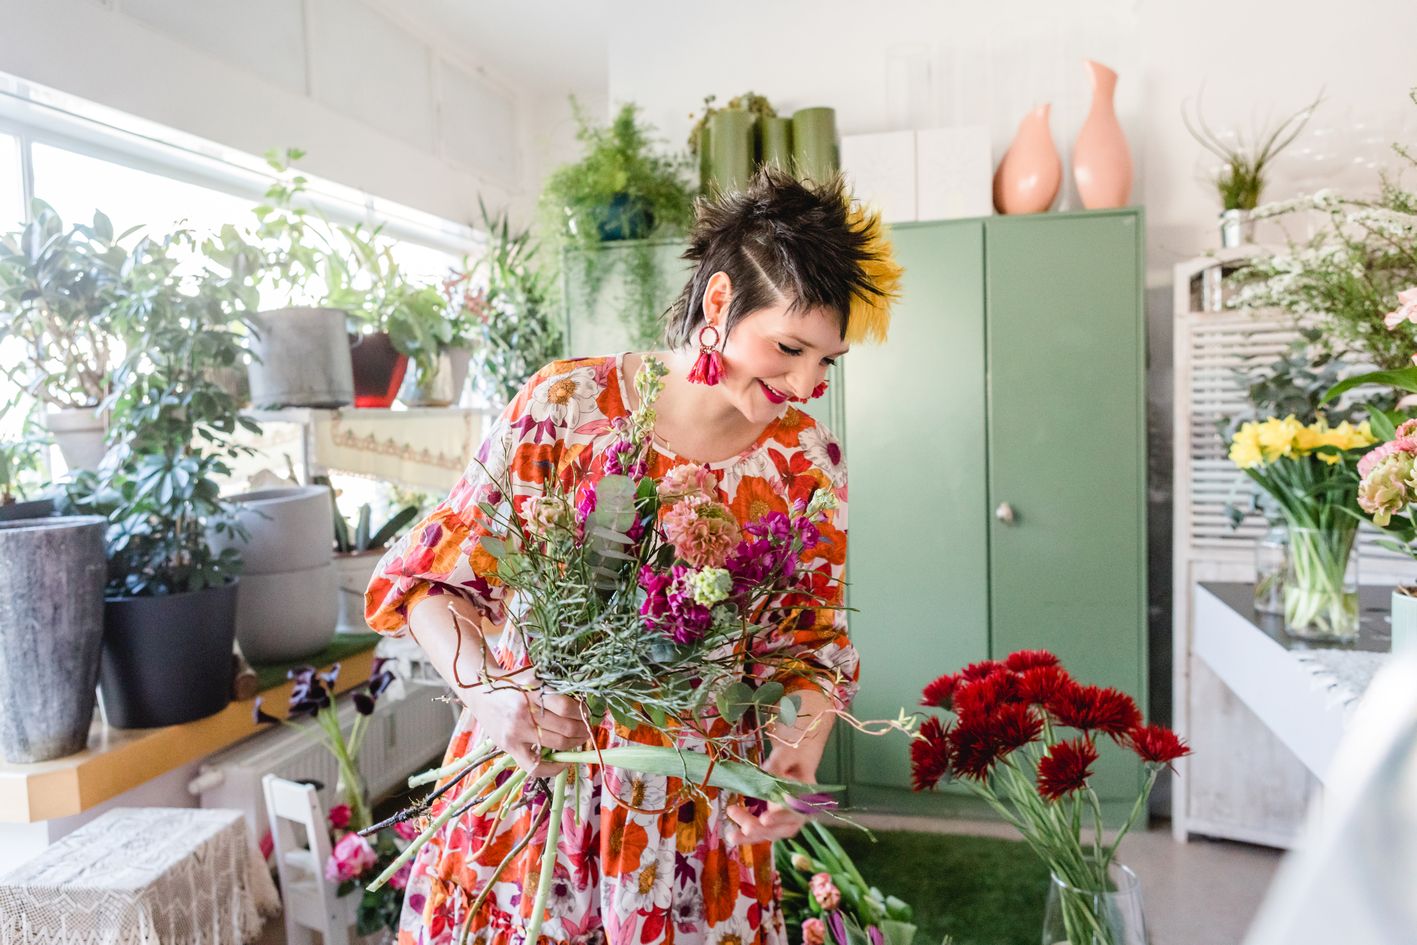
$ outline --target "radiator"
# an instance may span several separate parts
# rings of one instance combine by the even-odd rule
[[[253,737],[206,760],[187,789],[200,798],[200,806],[239,809],[244,813],[255,837],[263,837],[269,830],[261,782],[265,774],[274,774],[285,779],[320,781],[320,797],[326,809],[338,802],[334,794],[338,773],[334,759],[314,735],[282,725]],[[376,706],[362,744],[358,765],[371,797],[376,798],[404,787],[409,776],[440,757],[447,746],[455,720],[449,704],[434,699],[443,692],[442,688],[405,682],[406,695],[400,699],[383,698]],[[348,732],[357,714],[348,695],[338,702],[342,730]],[[313,721],[301,725],[313,727]]]

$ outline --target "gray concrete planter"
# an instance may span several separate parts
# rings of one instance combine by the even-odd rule
[[[338,627],[340,632],[367,632],[369,628],[364,617],[365,592],[377,566],[385,553],[385,548],[368,551],[334,555],[334,565],[337,573],[339,606]]]
[[[242,575],[238,608],[236,635],[244,657],[253,664],[269,664],[311,657],[326,648],[335,636],[339,605],[336,574],[333,563],[328,562],[311,569],[270,574]]]
[[[0,522],[0,753],[8,762],[33,763],[70,755],[87,747],[103,631],[106,519],[96,516],[74,516]]]
[[[254,491],[227,497],[235,506],[238,517],[249,533],[249,540],[243,544],[228,536],[210,536],[214,551],[234,546],[243,556],[242,575],[258,575],[305,570],[330,563],[333,552],[333,511],[329,489],[324,486],[299,486]]]
[[[398,398],[411,407],[444,407],[458,404],[468,375],[471,352],[464,348],[454,348],[441,353],[432,372],[426,374],[415,366],[406,376]]]
[[[351,404],[354,399],[354,381],[345,311],[326,308],[289,308],[258,313],[251,318],[259,333],[251,339],[252,361],[248,368],[251,402],[258,407],[300,406],[313,407],[336,407]]]

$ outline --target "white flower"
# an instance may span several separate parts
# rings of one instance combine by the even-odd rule
[[[709,607],[726,599],[733,586],[732,578],[727,570],[720,568],[706,567],[691,573],[687,582],[696,603]]]
[[[539,423],[548,420],[556,424],[564,424],[573,421],[584,413],[595,411],[596,399],[600,391],[593,368],[576,368],[564,374],[551,377],[537,385],[532,392],[528,409],[531,419]]]
[[[665,806],[667,796],[666,791],[666,783],[663,778],[650,776],[637,772],[622,771],[618,769],[606,769],[605,787],[617,801],[630,808],[637,808],[641,811],[658,811]],[[659,815],[654,813],[653,817],[657,823]],[[631,809],[631,817],[639,812]]]
[[[711,945],[751,945],[754,939],[753,931],[748,925],[744,917],[734,915],[711,927]]]
[[[621,878],[617,894],[617,904],[622,914],[630,914],[636,911],[661,911],[668,908],[672,899],[673,861],[671,857],[642,861],[641,867],[637,872]]]
[[[834,487],[840,487],[846,483],[846,467],[844,453],[839,443],[819,427],[814,426],[803,430],[799,441],[808,460],[827,475]]]

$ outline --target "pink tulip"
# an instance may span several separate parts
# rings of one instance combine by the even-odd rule
[[[840,902],[841,894],[833,882],[831,875],[825,872],[821,872],[813,875],[810,881],[810,889],[813,896],[824,911],[830,911],[836,909]]]
[[[803,945],[824,945],[826,938],[826,925],[820,918],[812,917],[802,921],[802,937]]]

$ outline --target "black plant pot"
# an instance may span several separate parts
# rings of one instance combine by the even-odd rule
[[[653,229],[654,217],[647,201],[640,197],[633,197],[623,192],[614,196],[608,206],[603,210],[597,223],[598,234],[601,241],[638,240],[647,238]]]
[[[210,716],[226,707],[231,700],[237,593],[236,580],[222,586],[168,596],[109,598],[105,604],[105,623],[100,678],[100,697],[109,723],[120,728],[148,728],[178,724]]]
[[[35,519],[54,515],[56,510],[54,497],[42,497],[37,499],[17,501],[7,505],[0,505],[0,521],[14,521]]]

